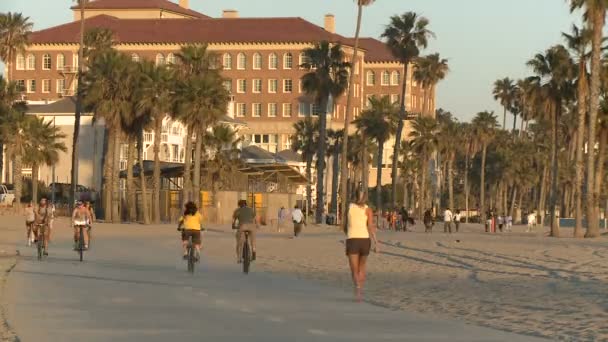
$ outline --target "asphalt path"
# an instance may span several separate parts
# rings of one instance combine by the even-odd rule
[[[345,341],[542,341],[533,338],[400,311],[396,311],[365,303],[356,303],[350,292],[288,277],[263,273],[253,265],[251,274],[245,275],[237,264],[205,254],[194,275],[188,274],[180,252],[176,233],[172,227],[156,227],[101,225],[96,228],[91,250],[86,252],[84,262],[80,263],[71,248],[70,229],[57,229],[49,257],[41,262],[35,259],[35,249],[21,246],[20,236],[15,236],[15,242],[21,252],[20,260],[9,276],[6,288],[5,301],[9,323],[23,342],[36,341],[144,341],[148,342],[185,341]],[[226,236],[219,232],[206,232],[205,237],[207,244]]]

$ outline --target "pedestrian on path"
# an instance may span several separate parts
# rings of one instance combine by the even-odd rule
[[[428,233],[432,232],[432,230],[434,223],[432,215],[431,209],[427,209],[424,213],[423,218],[423,223],[425,227],[425,232]]]
[[[300,234],[305,223],[304,220],[304,216],[298,205],[297,204],[292,212],[292,219],[294,227],[294,238],[298,237]]]
[[[454,216],[454,222],[455,232],[458,233],[459,231],[459,227],[461,219],[461,214],[460,210],[456,210],[456,212]]]

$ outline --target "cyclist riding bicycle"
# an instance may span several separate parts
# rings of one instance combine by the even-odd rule
[[[36,241],[41,238],[43,239],[44,249],[44,255],[48,257],[48,249],[49,225],[50,220],[52,216],[51,209],[48,207],[46,198],[42,198],[40,201],[39,206],[35,211],[34,230],[34,234],[36,238]],[[43,237],[39,236],[39,226],[45,226],[45,233]]]
[[[72,225],[74,229],[74,249],[76,250],[78,247],[78,243],[80,235],[79,227],[81,226],[86,227],[92,222],[92,218],[90,212],[84,205],[82,201],[77,201],[76,206],[72,214]],[[83,230],[84,236],[84,250],[88,249],[89,238],[89,234],[87,230]]]
[[[190,201],[185,204],[185,210],[183,216],[179,220],[178,231],[182,232],[181,236],[182,240],[183,256],[184,261],[188,259],[188,243],[190,236],[191,238],[196,250],[195,260],[197,261],[200,259],[201,241],[201,234],[203,217],[198,211],[198,209],[195,203]]]
[[[252,260],[256,260],[256,229],[257,231],[259,221],[253,209],[247,206],[247,200],[238,200],[238,207],[233,214],[233,227],[237,229],[236,236],[236,245],[237,263],[241,263],[242,259],[242,255],[243,245],[245,241],[245,233],[248,232],[250,237],[252,254]]]

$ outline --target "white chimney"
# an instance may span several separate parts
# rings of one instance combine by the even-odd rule
[[[335,33],[335,16],[332,14],[327,14],[325,15],[324,24],[324,29],[329,32],[331,33]]]
[[[179,0],[179,6],[186,9],[189,9],[189,0]]]
[[[237,10],[231,9],[225,9],[227,10],[223,10],[222,17],[225,18],[239,18],[239,13]]]

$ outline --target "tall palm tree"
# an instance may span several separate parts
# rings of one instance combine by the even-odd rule
[[[413,12],[407,12],[399,16],[393,16],[390,23],[381,36],[386,39],[386,43],[395,57],[398,58],[403,65],[403,81],[400,99],[400,118],[396,132],[394,145],[392,167],[391,206],[394,207],[396,198],[398,177],[397,172],[399,157],[399,152],[406,113],[406,92],[410,65],[420,54],[420,48],[427,48],[429,38],[434,37],[434,33],[428,30],[429,20]]]
[[[575,222],[574,237],[584,237],[583,226],[582,189],[584,174],[584,167],[583,152],[585,137],[585,120],[587,112],[588,92],[587,67],[589,55],[592,35],[592,31],[586,28],[582,29],[573,24],[570,34],[566,33],[561,33],[578,64],[577,91],[577,127],[575,181],[574,187],[575,195]]]
[[[460,132],[460,143],[456,146],[465,157],[464,173],[463,177],[464,179],[465,211],[466,211],[465,222],[468,223],[469,219],[469,205],[470,185],[469,176],[470,178],[471,161],[475,156],[478,151],[478,141],[473,125],[469,123],[462,123],[459,128]]]
[[[446,77],[449,72],[449,68],[447,59],[442,59],[438,53],[434,54],[431,54],[416,60],[416,73],[422,73],[423,77],[421,79],[423,83],[428,88],[425,92],[423,114],[434,113],[430,102],[435,99],[436,89],[437,84]]]
[[[606,11],[608,7],[608,0],[569,0],[571,7],[571,12],[582,7],[585,11],[585,20],[592,31],[592,43],[590,87],[588,132],[588,146],[595,146],[596,142],[596,128],[600,106],[600,87],[602,42],[603,38],[603,31],[606,21]],[[588,228],[585,237],[599,237],[599,193],[593,190],[587,192],[587,216]],[[587,189],[594,189],[595,177],[601,177],[595,174],[595,153],[587,153]]]
[[[348,86],[348,76],[351,64],[345,61],[344,53],[340,44],[333,45],[326,41],[322,41],[311,48],[305,49],[303,53],[306,57],[306,61],[301,67],[308,71],[302,78],[302,88],[307,95],[314,97],[314,103],[320,108],[319,113],[319,136],[317,154],[317,192],[316,215],[316,222],[321,223],[325,208],[324,189],[325,158],[327,129],[327,115],[328,109],[331,104],[336,102],[339,97],[343,95]]]
[[[437,120],[431,117],[426,117],[422,116],[415,119],[412,123],[412,130],[410,133],[412,148],[421,161],[421,168],[420,172],[421,176],[421,182],[419,198],[420,206],[419,210],[419,215],[422,216],[423,211],[429,207],[431,198],[428,193],[428,182],[427,177],[429,173],[432,155],[436,150],[438,146],[438,138],[439,126]]]
[[[503,107],[504,111],[503,116],[503,129],[506,130],[506,117],[507,113],[513,105],[515,97],[516,87],[514,83],[509,77],[502,79],[498,80],[494,83],[493,94],[495,100],[498,100]]]
[[[341,211],[343,217],[341,221],[343,225],[346,223],[348,190],[348,176],[346,171],[348,168],[348,155],[349,126],[352,119],[351,115],[352,109],[352,101],[354,90],[355,73],[350,73],[348,85],[349,83],[346,105],[346,111],[344,121],[344,125],[342,141],[341,162],[340,168],[342,171],[340,179],[340,185]],[[357,4],[357,18],[354,42],[353,53],[351,61],[356,61],[358,56],[360,31],[363,14],[363,8],[372,4],[376,1],[374,0],[355,0]]]
[[[561,45],[557,45],[546,51],[545,54],[537,54],[528,64],[538,76],[538,82],[540,82],[545,96],[548,102],[548,111],[551,115],[552,131],[552,156],[550,204],[551,218],[551,236],[559,237],[559,228],[557,223],[556,210],[558,190],[558,123],[563,110],[564,101],[571,97],[572,85],[571,81],[575,73],[576,68],[567,49]]]
[[[151,61],[143,61],[140,65],[142,76],[141,95],[137,106],[139,110],[146,111],[153,121],[153,129],[154,133],[153,148],[154,160],[152,186],[152,216],[151,221],[155,224],[160,223],[160,202],[161,180],[160,160],[161,138],[163,121],[167,116],[171,109],[171,103],[173,88],[173,72],[165,66],[157,66]]]
[[[461,130],[461,126],[456,122],[452,120],[445,120],[441,125],[439,136],[438,138],[440,151],[446,164],[446,174],[448,181],[448,200],[449,206],[453,211],[455,207],[454,204],[453,169],[457,151],[459,146],[466,143],[463,137],[463,133]]]
[[[403,190],[403,207],[409,208],[415,204],[415,196],[417,184],[417,179],[420,169],[420,162],[413,151],[412,145],[410,141],[403,141],[400,151],[402,155],[402,160],[400,166],[400,171],[403,182],[404,189]]]
[[[312,163],[317,151],[319,135],[319,125],[318,121],[314,120],[310,117],[306,117],[306,118],[295,123],[293,126],[295,132],[292,136],[292,150],[301,153],[306,165],[306,170],[307,186],[306,193],[308,206],[310,206],[312,202],[312,189],[311,185],[312,177]]]
[[[17,54],[24,51],[28,44],[33,25],[29,17],[25,17],[20,13],[6,12],[8,13],[0,13],[0,58],[6,64],[8,71],[6,78],[10,81],[12,78],[12,63]]]
[[[515,105],[518,109],[521,117],[519,136],[521,138],[525,129],[525,124],[526,126],[529,119],[534,115],[533,110],[535,102],[535,90],[534,92],[535,83],[533,79],[529,78],[525,78],[517,81],[516,85],[515,94]]]
[[[382,210],[382,176],[384,149],[385,142],[389,139],[396,129],[398,118],[398,108],[391,101],[389,96],[385,96],[381,98],[373,96],[370,100],[370,108],[364,111],[360,117],[355,120],[356,127],[367,137],[375,140],[378,145],[377,164],[376,195],[376,208],[379,214]]]
[[[32,120],[28,128],[28,142],[24,152],[23,161],[26,165],[31,165],[32,171],[32,201],[38,202],[38,187],[39,169],[40,165],[44,165],[51,166],[57,163],[59,159],[59,152],[66,152],[67,149],[63,141],[67,135],[61,133],[60,129],[53,125],[51,121],[44,122],[43,118],[36,118]]]
[[[480,206],[482,222],[485,222],[486,217],[485,196],[485,190],[486,186],[485,181],[485,174],[487,151],[488,146],[494,138],[496,134],[496,129],[498,126],[497,117],[493,114],[495,113],[486,111],[478,113],[472,122],[472,128],[479,144],[481,146],[482,158],[480,174]]]
[[[329,129],[327,135],[331,145],[328,149],[328,154],[332,159],[332,186],[331,193],[330,212],[337,215],[338,211],[338,195],[340,167],[340,155],[342,148],[343,130],[337,130]]]

